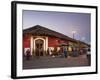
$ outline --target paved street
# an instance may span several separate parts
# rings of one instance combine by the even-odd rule
[[[23,64],[23,69],[34,69],[38,68],[36,69],[43,68],[50,68],[65,67],[77,67],[84,66],[88,66],[88,61],[86,57],[86,55],[81,55],[77,57],[70,57],[70,56],[66,58],[57,56],[56,57],[46,56],[42,56],[38,58],[39,57],[34,57],[30,59],[32,60],[26,60],[24,57]]]

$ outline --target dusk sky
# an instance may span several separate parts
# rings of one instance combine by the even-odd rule
[[[51,12],[43,11],[35,11],[27,10],[23,10],[23,29],[25,29],[36,25],[40,25],[49,29],[56,31],[72,38],[73,38],[73,36],[72,31],[76,31],[74,38],[78,40],[85,41],[83,42],[90,43],[90,30],[91,32],[90,28],[91,30],[90,26],[91,22],[90,23],[91,19],[90,20],[91,16],[91,15],[87,13],[78,13],[62,12],[53,12],[49,11]]]

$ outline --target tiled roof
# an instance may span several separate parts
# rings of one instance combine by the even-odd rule
[[[78,42],[78,40],[73,39],[63,34],[50,29],[44,27],[39,25],[38,25],[31,27],[23,30],[23,34],[29,34],[41,36],[51,36],[56,37],[61,39],[68,40],[74,42]],[[82,43],[88,45],[86,43],[79,41]]]

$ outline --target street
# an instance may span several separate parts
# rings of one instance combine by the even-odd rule
[[[76,67],[85,66],[89,66],[87,57],[85,56],[87,55],[81,55],[77,57],[73,57],[69,56],[66,58],[58,56],[54,57],[50,56],[43,56],[37,57],[33,57],[29,60],[26,60],[24,57],[23,64],[23,69],[36,69],[47,68],[51,68],[66,67]]]

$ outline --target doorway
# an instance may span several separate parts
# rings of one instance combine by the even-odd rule
[[[35,42],[36,53],[35,51],[36,56],[43,56],[44,50],[44,41],[40,39],[37,39]]]

